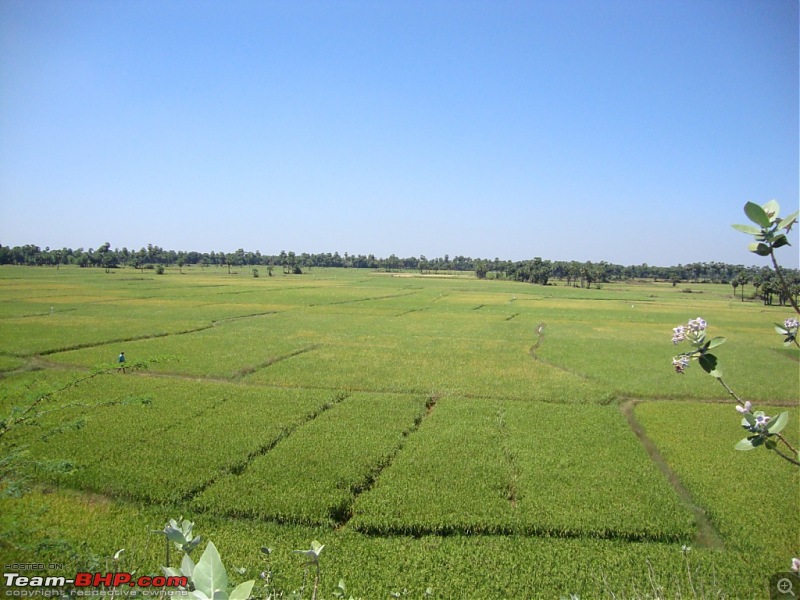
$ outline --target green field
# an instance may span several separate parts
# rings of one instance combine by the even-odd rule
[[[728,343],[717,350],[726,381],[743,397],[771,413],[790,410],[789,439],[799,441],[800,357],[797,348],[784,348],[772,325],[791,315],[788,310],[733,298],[730,285],[691,285],[691,295],[667,283],[611,283],[592,289],[479,280],[470,275],[442,276],[319,268],[303,275],[253,278],[249,272],[228,275],[227,269],[188,267],[156,275],[151,271],[1,267],[0,277],[0,365],[3,417],[51,391],[38,406],[42,417],[8,431],[1,441],[5,456],[21,450],[11,482],[28,484],[25,494],[0,497],[0,552],[3,563],[63,563],[66,570],[123,570],[109,558],[124,547],[123,568],[156,574],[164,560],[164,539],[149,532],[182,515],[219,548],[233,582],[252,578],[266,568],[261,546],[274,547],[270,560],[275,584],[288,592],[303,585],[303,560],[294,552],[316,539],[323,543],[321,596],[328,598],[341,577],[355,598],[422,597],[429,587],[436,598],[627,598],[637,597],[767,598],[767,581],[800,554],[800,470],[763,450],[737,453],[732,447],[744,435],[732,400],[695,364],[681,377],[672,370],[671,328],[699,315]],[[147,369],[114,370],[119,351]],[[69,386],[102,366],[109,371]]]

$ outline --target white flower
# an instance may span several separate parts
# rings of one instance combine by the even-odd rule
[[[705,320],[700,317],[696,317],[698,318],[690,320],[687,324],[688,329],[693,332],[698,332],[703,331],[707,328],[707,324]]]
[[[674,357],[672,363],[674,368],[677,373],[683,374],[685,369],[689,364],[689,358],[684,355],[680,355],[682,356]]]
[[[673,329],[673,334],[672,341],[675,345],[679,343],[685,339],[685,326],[681,325]]]
[[[800,325],[797,318],[790,317],[785,320],[784,327],[785,329],[790,330],[796,328]]]
[[[764,426],[768,424],[771,418],[770,417],[763,414],[757,414],[755,417],[756,422],[756,426]]]
[[[746,401],[744,405],[745,406],[736,406],[736,410],[742,414],[746,414],[751,412],[752,404],[750,401]]]
[[[792,558],[792,563],[791,570],[796,572],[800,572],[800,559],[796,558]]]

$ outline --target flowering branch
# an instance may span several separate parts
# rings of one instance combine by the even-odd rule
[[[673,357],[672,364],[677,374],[684,374],[691,360],[696,360],[705,371],[714,377],[737,402],[736,410],[742,415],[741,424],[750,434],[735,445],[736,450],[751,450],[762,445],[769,450],[773,450],[785,460],[800,467],[799,455],[797,451],[781,433],[789,421],[788,412],[783,412],[775,417],[768,416],[762,411],[752,412],[752,402],[742,400],[723,380],[721,371],[717,369],[718,359],[708,351],[724,343],[726,339],[722,337],[716,337],[708,340],[706,336],[707,323],[701,316],[673,329],[672,343],[676,345],[687,340],[693,349]],[[779,442],[785,445],[792,454],[788,456],[778,448]],[[796,339],[796,324],[793,331]],[[790,325],[787,319],[786,328]]]
[[[788,346],[793,343],[799,347],[800,347],[800,342],[798,342],[798,330],[800,327],[800,323],[797,318],[790,317],[785,320],[783,326],[776,324],[775,329],[777,333],[785,336],[784,345]]]

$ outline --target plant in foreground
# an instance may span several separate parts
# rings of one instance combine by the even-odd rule
[[[173,542],[178,550],[184,552],[179,569],[166,566],[161,568],[166,577],[186,577],[186,586],[178,588],[181,592],[196,600],[247,600],[252,597],[262,597],[253,591],[255,580],[247,580],[228,592],[228,577],[218,551],[212,542],[208,543],[199,561],[195,564],[189,554],[200,542],[200,536],[192,537],[193,523],[180,517],[176,520],[171,518],[163,530],[153,530],[153,533],[165,535],[167,542],[167,562],[169,562],[169,543]],[[267,556],[267,568],[259,575],[265,585],[261,592],[266,600],[276,600],[283,597],[289,600],[303,600],[308,570],[304,571],[302,589],[287,594],[272,587],[272,571],[268,561],[273,549],[265,546],[260,551]],[[294,550],[308,559],[304,567],[315,566],[315,576],[310,599],[316,600],[321,574],[319,556],[325,546],[314,539],[307,550]],[[331,594],[336,598],[346,599],[345,581],[341,578]],[[242,575],[246,569],[234,569]],[[354,600],[352,596],[347,596],[348,600]],[[115,561],[121,552],[115,554]]]
[[[736,230],[754,236],[755,241],[748,245],[749,250],[760,256],[770,257],[774,269],[776,273],[793,309],[800,315],[800,310],[794,297],[789,291],[789,287],[777,262],[774,250],[783,246],[790,245],[786,235],[797,221],[800,210],[784,218],[780,217],[780,206],[777,201],[773,200],[763,205],[747,202],[743,208],[746,215],[754,225],[732,225]]]
[[[176,577],[183,576],[187,578],[189,584],[188,595],[196,600],[248,600],[255,581],[251,580],[241,583],[229,593],[227,573],[213,542],[209,542],[199,561],[195,564],[188,554],[184,554],[180,569],[168,567],[163,568],[164,574],[168,577]]]
[[[201,536],[192,537],[192,531],[194,523],[184,519],[180,516],[178,520],[172,519],[166,524],[163,530],[153,530],[153,533],[164,535],[166,539],[166,567],[170,567],[170,542],[174,543],[177,549],[188,555],[192,550],[198,546],[201,540]]]
[[[775,416],[770,416],[761,411],[754,412],[751,401],[744,401],[726,384],[718,367],[717,357],[709,351],[726,342],[725,337],[706,338],[707,323],[700,316],[673,329],[673,345],[688,341],[693,348],[672,358],[672,364],[677,374],[683,374],[692,360],[697,360],[701,367],[716,379],[737,402],[736,410],[742,415],[742,425],[749,434],[735,445],[736,450],[749,450],[761,446],[773,451],[792,464],[800,467],[800,455],[781,433],[789,421],[788,411]],[[800,210],[785,218],[779,217],[780,205],[773,200],[761,206],[748,201],[744,207],[744,212],[755,225],[732,225],[736,229],[754,237],[755,241],[748,246],[749,250],[761,256],[769,256],[792,307],[800,316],[800,310],[785,280],[775,257],[774,249],[789,245],[786,235],[797,221]],[[786,319],[782,325],[776,324],[775,331],[784,337],[784,345],[788,346],[794,344],[800,347],[798,340],[798,318],[791,317]],[[779,449],[780,442],[792,453],[788,455]]]
[[[800,457],[797,452],[781,433],[789,421],[789,412],[783,412],[776,416],[768,416],[762,411],[753,412],[753,407],[751,401],[743,401],[724,380],[722,372],[718,367],[718,358],[709,351],[727,342],[725,337],[706,338],[707,323],[701,316],[673,329],[672,343],[677,345],[687,340],[693,349],[673,357],[672,361],[673,367],[678,374],[684,374],[692,360],[696,360],[705,372],[713,376],[737,402],[736,410],[742,415],[742,425],[750,434],[735,445],[736,450],[750,450],[762,445],[769,450],[774,450],[780,457],[800,467]],[[779,441],[792,453],[788,455],[779,449]]]

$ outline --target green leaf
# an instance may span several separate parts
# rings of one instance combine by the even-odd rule
[[[776,442],[772,439],[767,439],[764,445],[768,449],[773,450],[777,448],[777,442]]]
[[[194,574],[195,565],[193,561],[188,554],[184,554],[181,565],[181,570],[184,576],[189,578],[193,578]]]
[[[785,329],[781,326],[777,324],[776,323],[775,329],[778,334],[785,335],[789,333],[788,330]]]
[[[709,349],[714,348],[726,342],[726,338],[724,337],[716,337],[712,339],[711,339],[707,347]]]
[[[773,199],[768,202],[761,207],[771,222],[775,221],[779,215],[780,211],[780,206],[778,202]]]
[[[742,422],[742,426],[755,426],[757,422],[756,421],[755,416],[750,413],[745,413],[743,416]]]
[[[733,224],[732,227],[737,230],[744,233],[751,235],[757,235],[761,233],[761,229],[750,225]]]
[[[774,248],[779,248],[790,244],[788,240],[784,234],[778,234],[774,239],[772,246]]]
[[[722,371],[718,369],[713,369],[709,374],[714,377],[718,379],[720,379],[724,376]]]
[[[751,438],[744,438],[738,442],[735,446],[735,450],[745,451],[752,450],[754,447],[751,441]]]
[[[169,540],[178,544],[182,544],[186,543],[186,539],[181,531],[169,525],[165,527],[163,532]]]
[[[209,542],[203,554],[195,567],[193,580],[196,590],[201,591],[208,597],[213,597],[215,590],[227,590],[227,575],[217,550],[213,542]]]
[[[776,434],[781,432],[787,424],[789,419],[789,412],[782,412],[777,418],[771,419],[767,426],[767,431],[772,434]]]
[[[163,574],[167,577],[180,577],[186,574],[181,570],[179,570],[173,567],[162,567]]]
[[[770,248],[767,244],[760,242],[754,242],[748,245],[748,250],[757,254],[761,256],[769,256],[770,252]]]
[[[191,542],[187,542],[187,543],[184,547],[185,552],[189,553],[190,552],[201,543],[201,536],[197,535]]]
[[[233,590],[229,596],[229,600],[247,600],[249,597],[255,581],[251,580],[242,583]]]
[[[698,360],[701,367],[709,374],[713,372],[716,368],[717,362],[717,358],[712,354],[705,353],[700,356]]]
[[[781,221],[778,225],[778,229],[785,229],[791,225],[800,215],[800,211],[796,211],[796,212],[781,220]]]
[[[771,224],[770,220],[764,208],[752,202],[747,202],[744,207],[744,212],[751,221],[763,228],[769,228]]]

